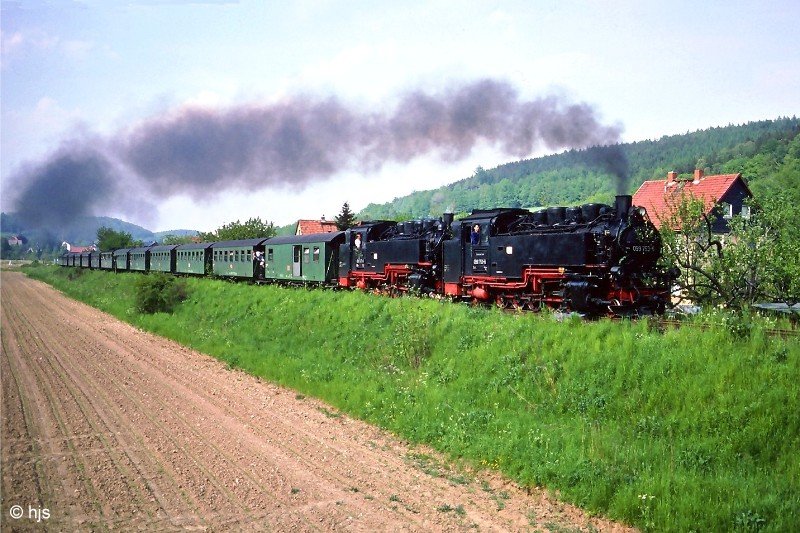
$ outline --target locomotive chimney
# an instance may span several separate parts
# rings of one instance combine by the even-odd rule
[[[632,195],[617,195],[615,204],[616,212],[616,218],[619,220],[623,220],[627,218],[627,215],[632,205]]]
[[[443,213],[442,218],[442,222],[444,223],[445,227],[445,228],[449,228],[452,223],[454,219],[454,213]]]

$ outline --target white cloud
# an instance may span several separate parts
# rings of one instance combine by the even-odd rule
[[[5,177],[12,166],[23,160],[39,156],[43,150],[56,146],[61,141],[68,137],[67,131],[78,129],[84,118],[83,111],[79,108],[68,109],[61,106],[57,100],[48,96],[39,99],[33,107],[24,111],[4,110],[3,123],[2,164],[2,172]]]
[[[3,32],[0,41],[2,44],[2,55],[4,56],[12,54],[24,44],[24,38],[21,32],[17,31],[8,36],[7,32]]]
[[[84,60],[93,49],[95,46],[93,42],[80,40],[67,40],[60,43],[60,51],[67,57],[74,60]]]
[[[2,37],[2,55],[5,65],[10,59],[18,57],[30,51],[50,53],[54,51],[71,60],[84,60],[95,47],[94,42],[76,39],[64,39],[57,35],[53,35],[40,30],[32,30],[24,32],[18,30],[10,34],[3,32]]]

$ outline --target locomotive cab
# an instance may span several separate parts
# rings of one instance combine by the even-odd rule
[[[390,292],[407,291],[431,292],[438,289],[441,283],[441,254],[443,240],[450,235],[450,226],[452,215],[447,214],[439,219],[426,219],[401,222],[386,221],[368,222],[347,230],[345,240],[340,249],[339,282],[341,286],[355,286],[359,288]]]

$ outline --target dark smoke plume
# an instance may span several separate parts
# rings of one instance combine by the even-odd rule
[[[181,108],[167,116],[150,119],[109,139],[104,154],[87,148],[61,151],[45,163],[22,175],[23,190],[17,207],[55,220],[90,212],[96,206],[118,199],[122,178],[118,172],[122,167],[128,171],[124,181],[139,180],[145,191],[161,197],[184,193],[196,198],[209,198],[226,189],[255,190],[271,187],[303,187],[313,181],[324,179],[344,170],[375,171],[388,162],[405,162],[431,153],[449,162],[465,158],[480,142],[497,146],[510,156],[527,157],[541,146],[552,150],[613,144],[619,140],[620,127],[601,124],[593,108],[583,103],[574,104],[552,96],[529,101],[521,100],[515,89],[506,82],[487,79],[452,88],[437,95],[415,90],[402,96],[391,111],[363,111],[334,98],[294,97],[279,103],[264,105],[243,105],[221,110]],[[625,171],[612,152],[600,165],[623,176]],[[53,198],[52,190],[58,190],[59,201]]]
[[[26,181],[16,182],[22,184],[22,189],[16,199],[16,211],[23,220],[34,227],[44,227],[55,228],[69,223],[79,216],[93,212],[97,208],[102,209],[104,201],[115,196],[116,182],[109,162],[99,151],[83,146],[65,145],[46,161],[23,172],[23,177],[30,177]]]

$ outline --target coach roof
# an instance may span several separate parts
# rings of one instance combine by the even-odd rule
[[[344,232],[329,232],[325,233],[321,233],[301,235],[281,236],[270,238],[263,244],[267,245],[296,244],[322,242],[331,242],[344,235]]]
[[[189,250],[208,249],[214,243],[208,242],[203,243],[190,243],[179,245],[177,246],[176,250],[180,251]]]
[[[260,237],[262,238],[248,239],[239,240],[223,241],[219,242],[211,243],[211,248],[225,248],[248,247],[258,246],[268,239],[267,237]]]
[[[178,247],[178,245],[158,245],[160,246],[155,246],[148,248],[152,252],[157,252],[170,251]]]

